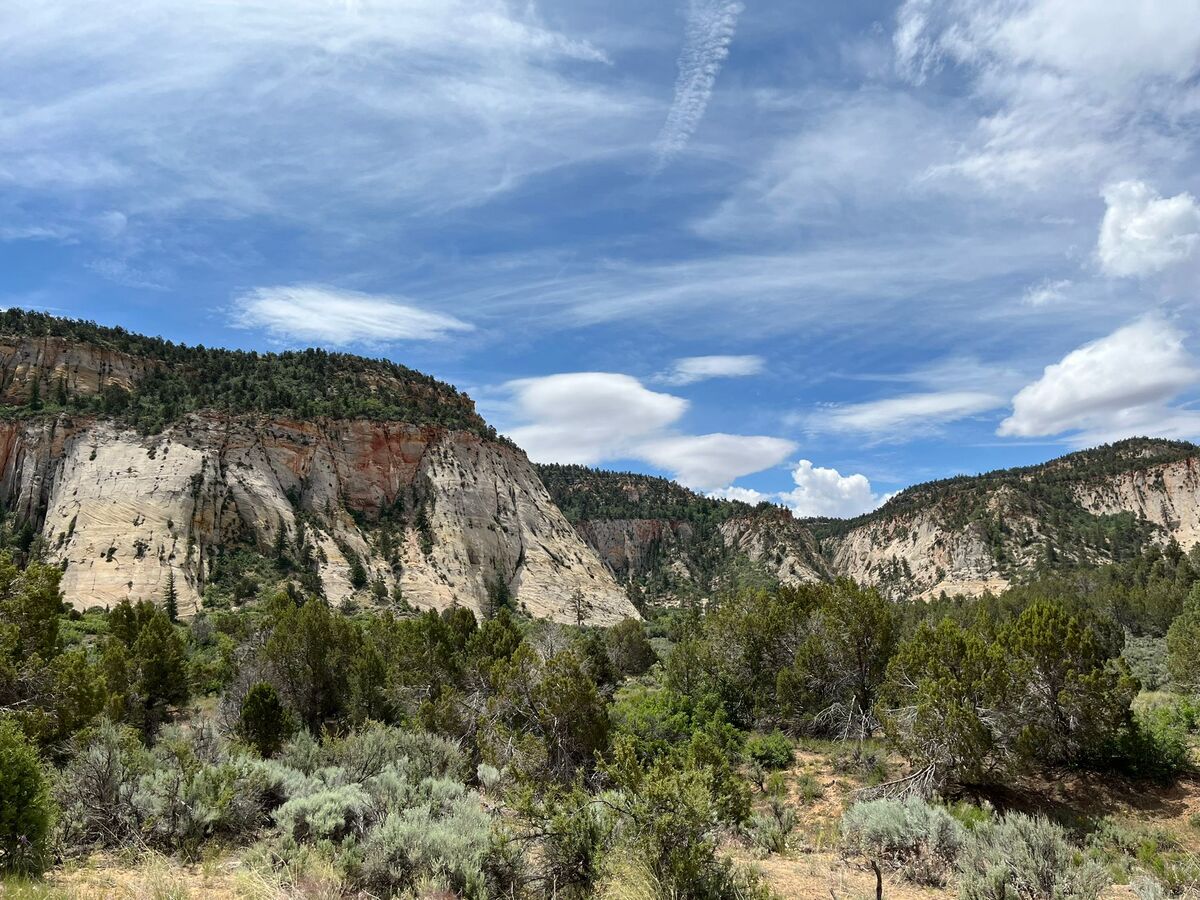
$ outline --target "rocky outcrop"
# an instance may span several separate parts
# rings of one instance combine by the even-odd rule
[[[832,544],[831,570],[882,590],[884,594],[897,598],[914,594],[928,596],[942,592],[974,595],[1006,588],[1010,582],[977,528],[947,529],[933,510],[925,510],[917,513],[879,519],[852,530]]]
[[[591,622],[608,623],[636,614],[623,591],[554,505],[524,455],[513,447],[463,432],[365,420],[303,422],[203,414],[190,416],[159,434],[146,437],[104,419],[73,417],[0,424],[0,493],[11,511],[40,525],[48,557],[64,566],[63,590],[74,606],[109,605],[125,598],[160,598],[173,571],[183,612],[196,609],[213,558],[224,548],[245,545],[266,556],[282,541],[293,541],[302,526],[313,546],[320,579],[330,602],[341,603],[359,594],[351,584],[354,556],[362,562],[370,581],[381,580],[389,591],[397,584],[410,604],[441,609],[456,603],[481,611],[500,582],[531,615],[573,622],[581,594]],[[398,547],[385,555],[376,524],[384,511],[402,509],[405,526]]]
[[[29,400],[34,384],[47,396],[55,392],[61,392],[72,397],[90,397],[101,393],[105,387],[112,385],[129,392],[157,363],[116,351],[55,337],[29,338],[0,337],[0,403],[12,405],[24,404]]]
[[[726,548],[745,557],[762,568],[767,574],[782,584],[791,585],[827,580],[832,574],[822,558],[812,533],[784,510],[776,508],[766,512],[732,517],[721,524],[720,533]]]
[[[609,519],[605,520],[585,520],[576,524],[576,529],[618,580],[624,582],[644,574],[661,561],[664,550],[670,555],[682,544],[692,541],[696,531],[690,523],[660,519]]]
[[[1163,538],[1175,538],[1185,550],[1200,542],[1200,459],[1194,456],[1182,460],[1150,466],[1078,486],[1074,494],[1081,506],[1093,515],[1108,515],[1127,511],[1156,526]]]

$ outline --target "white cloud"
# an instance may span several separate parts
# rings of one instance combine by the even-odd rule
[[[685,44],[678,61],[678,74],[673,102],[656,144],[656,168],[660,170],[683,150],[704,116],[717,77],[728,52],[743,5],[735,0],[688,0]]]
[[[589,464],[628,459],[641,460],[671,473],[684,484],[699,489],[713,489],[730,483],[737,478],[778,464],[796,447],[792,442],[772,437],[719,434],[681,435],[671,431],[688,409],[688,401],[670,394],[651,391],[630,375],[589,371],[515,380],[503,386],[514,397],[510,415],[522,423],[506,433],[536,461]]]
[[[294,285],[256,288],[234,299],[233,321],[238,327],[262,329],[278,340],[336,346],[345,346],[354,344],[379,345],[402,340],[427,340],[443,338],[451,333],[472,331],[473,326],[452,316],[424,310],[397,298],[336,289],[313,285]]]
[[[201,14],[190,0],[127,0],[118,4],[57,0],[53,3],[4,2],[0,42],[0,181],[4,216],[13,227],[27,197],[66,196],[85,222],[115,203],[136,222],[197,212],[224,217],[270,215],[324,230],[361,227],[363,216],[385,212],[391,221],[483,201],[553,167],[635,149],[662,108],[628,83],[613,85],[604,50],[540,21],[533,4],[494,0],[380,0],[370,3],[306,0],[205,3]]]
[[[761,356],[749,355],[714,355],[682,358],[676,360],[671,370],[659,378],[666,384],[681,386],[712,378],[752,376],[761,373],[764,367],[764,361]]]
[[[1061,302],[1067,295],[1067,291],[1072,287],[1072,281],[1066,279],[1054,280],[1048,279],[1030,287],[1026,291],[1023,297],[1023,302],[1027,305],[1036,307]]]
[[[932,170],[937,175],[960,175],[1003,193],[1013,186],[1046,190],[1087,184],[1130,166],[1176,163],[1189,152],[1190,128],[1179,124],[1196,113],[1192,79],[1200,63],[1200,0],[1157,0],[1153,3],[1097,3],[1093,0],[945,0],[907,0],[899,11],[893,39],[898,69],[918,84],[944,66],[958,66],[971,77],[972,94],[983,111],[957,162]]]
[[[751,488],[729,486],[724,488],[707,492],[706,496],[711,498],[743,502],[754,506],[761,502],[774,499],[775,494],[764,493]]]
[[[1183,333],[1157,317],[1146,317],[1067,354],[1060,362],[1046,367],[1041,378],[1018,391],[1012,402],[1012,414],[1001,423],[997,433],[1007,436],[1030,437],[1074,433],[1076,442],[1089,443],[1140,434],[1179,436],[1197,433],[1200,415],[1168,404],[1197,381],[1200,371],[1185,347]]]
[[[658,435],[681,418],[688,408],[687,400],[667,394],[648,390],[636,379],[623,373],[581,372],[515,380],[505,385],[515,399],[514,416],[528,423],[512,429],[508,433],[535,461],[592,464],[608,459],[631,457],[639,441]]]
[[[792,474],[796,486],[793,490],[777,495],[778,499],[792,510],[798,517],[829,517],[848,518],[862,514],[876,508],[887,499],[887,495],[879,495],[874,492],[868,479],[862,474],[843,475],[836,469],[813,466],[812,461],[801,459]]]
[[[809,418],[809,428],[819,431],[907,437],[915,431],[922,431],[936,425],[972,416],[1003,405],[1004,399],[991,393],[976,391],[936,391],[923,393],[913,393],[879,400],[831,407],[820,411]]]
[[[797,447],[792,441],[768,436],[745,436],[716,433],[707,435],[669,437],[642,443],[636,450],[638,456],[656,466],[671,472],[683,484],[699,490],[711,490],[730,483],[740,477],[772,467],[783,461]]]
[[[1200,247],[1200,206],[1191,194],[1183,193],[1164,199],[1146,183],[1139,181],[1125,181],[1107,186],[1102,194],[1108,206],[1101,225],[1096,256],[1106,274],[1117,276],[1134,276],[1155,273],[1182,262],[1193,256]]]

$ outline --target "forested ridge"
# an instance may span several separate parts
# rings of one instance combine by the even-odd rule
[[[462,430],[496,439],[495,431],[478,414],[471,399],[451,386],[396,362],[316,349],[268,353],[184,345],[90,322],[12,308],[0,312],[0,339],[21,340],[52,338],[127,355],[151,363],[129,392],[115,385],[92,397],[72,396],[63,384],[46,374],[21,405],[4,407],[7,415],[38,415],[63,409],[106,414],[153,433],[190,412],[213,410],[237,414],[252,413],[299,419],[361,417]]]

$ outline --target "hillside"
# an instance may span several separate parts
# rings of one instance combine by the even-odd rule
[[[1000,589],[1034,574],[1129,559],[1151,542],[1163,543],[1172,538],[1189,548],[1200,538],[1200,480],[1196,447],[1190,443],[1137,438],[1066,455],[1042,464],[932,482],[906,489],[873,513],[851,520],[811,520],[806,523],[820,542],[822,553],[836,572],[885,587],[892,594],[974,593]]]
[[[448,384],[393,362],[313,349],[280,353],[266,353],[188,346],[109,327],[10,308],[0,313],[0,395],[7,417],[25,417],[59,409],[100,414],[132,425],[146,433],[155,433],[189,413],[203,410],[298,419],[367,417],[374,420],[438,426],[497,440],[496,432],[478,414],[471,399]]]
[[[1151,543],[1175,539],[1188,548],[1200,539],[1200,478],[1195,444],[1140,438],[1073,453],[1042,464],[936,481],[907,488],[875,512],[852,519],[796,519],[780,508],[705,498],[664,479],[571,466],[541,466],[538,470],[557,504],[620,580],[636,585],[650,597],[674,597],[689,590],[707,593],[730,582],[729,573],[738,571],[789,584],[844,575],[881,587],[890,597],[995,591],[1036,574],[1129,559]]]
[[[739,586],[807,582],[825,579],[829,575],[810,532],[783,509],[765,503],[757,506],[704,497],[667,479],[625,472],[610,472],[581,466],[539,465],[537,470],[556,504],[614,574],[638,599],[673,602]]]
[[[580,596],[591,620],[606,622],[636,614],[623,591],[554,506],[525,456],[482,421],[469,397],[434,379],[393,363],[318,351],[264,354],[186,347],[86,323],[12,310],[0,314],[0,495],[10,539],[23,553],[34,548],[63,569],[63,591],[76,608],[163,597],[174,583],[181,611],[239,603],[288,578],[336,603],[446,608],[459,603],[482,612],[508,598],[534,615],[574,620]]]

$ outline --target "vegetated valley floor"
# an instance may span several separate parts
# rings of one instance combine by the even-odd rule
[[[789,802],[799,815],[788,852],[766,855],[742,841],[730,840],[723,849],[733,860],[757,870],[780,897],[798,900],[866,900],[875,896],[876,878],[867,860],[844,856],[837,847],[841,815],[870,780],[860,772],[846,770],[856,745],[822,740],[799,740],[792,765],[784,774],[789,785]],[[16,900],[141,900],[146,897],[161,900],[281,900],[300,897],[321,900],[346,897],[343,884],[332,871],[324,872],[317,863],[293,883],[236,852],[215,853],[191,865],[158,854],[99,855],[49,872],[42,883],[0,882],[0,897]],[[1043,815],[1072,826],[1107,820],[1150,842],[1170,839],[1177,851],[1200,857],[1200,777],[1183,777],[1174,784],[1161,786],[1106,775],[1066,772],[1057,777],[1021,778],[1004,791],[968,799],[993,803],[996,808]],[[898,900],[947,900],[958,896],[954,881],[939,886],[915,884],[883,869],[883,897]],[[1136,898],[1129,885],[1116,883],[1102,894],[1108,898]],[[883,763],[890,778],[904,773],[902,760],[888,755]],[[883,754],[882,744],[870,740],[867,755]],[[765,807],[763,795],[757,792],[755,807]]]

